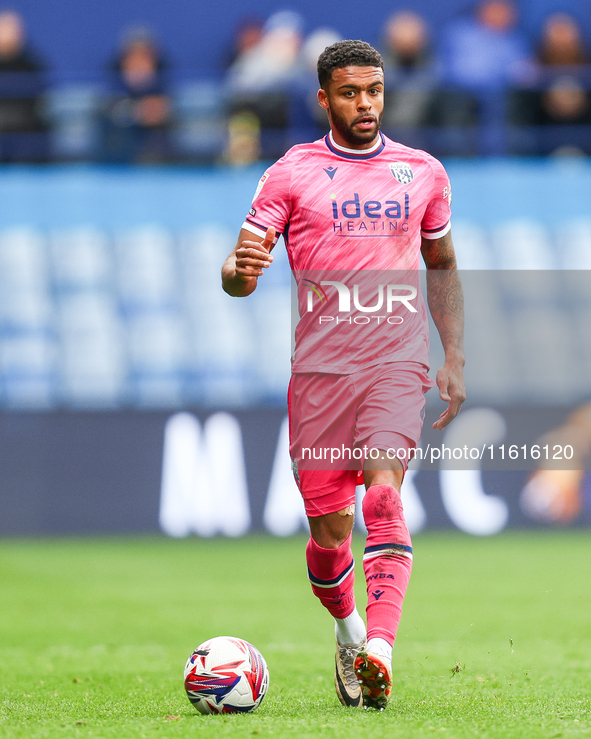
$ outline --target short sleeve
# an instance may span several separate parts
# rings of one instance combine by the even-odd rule
[[[258,183],[253,199],[251,208],[242,227],[247,230],[264,238],[268,227],[273,226],[276,230],[278,236],[283,234],[289,222],[291,215],[291,198],[290,194],[291,174],[291,167],[285,156],[265,171]]]
[[[431,199],[428,204],[421,225],[421,235],[428,239],[436,239],[445,235],[451,228],[451,202],[452,198],[450,181],[446,171],[442,164],[432,157],[428,157],[434,175],[432,188]]]

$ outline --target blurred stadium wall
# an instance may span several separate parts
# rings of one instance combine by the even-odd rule
[[[219,267],[233,245],[263,165],[248,170],[126,169],[70,166],[44,169],[14,168],[0,170],[0,535],[162,531],[171,536],[224,534],[234,536],[261,529],[285,536],[304,526],[303,509],[289,470],[285,400],[290,356],[290,273],[283,246],[256,293],[246,300],[230,299],[220,288]],[[531,445],[591,398],[591,210],[591,166],[584,159],[540,161],[447,162],[454,189],[454,233],[467,299],[467,374],[469,403],[443,437],[430,431],[430,417],[439,415],[442,403],[430,392],[423,445]],[[403,496],[411,530],[454,527],[476,535],[491,535],[509,526],[529,527],[547,523],[587,525],[591,522],[589,474],[577,476],[577,504],[566,512],[525,501],[523,491],[535,464],[497,464],[473,462],[456,471],[426,464],[407,475]],[[437,341],[433,340],[433,367],[441,361]]]

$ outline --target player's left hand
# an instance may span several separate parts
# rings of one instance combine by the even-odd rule
[[[441,399],[449,404],[447,408],[433,425],[434,429],[442,430],[457,416],[466,397],[465,385],[463,371],[463,365],[459,363],[446,362],[437,372],[436,381]]]

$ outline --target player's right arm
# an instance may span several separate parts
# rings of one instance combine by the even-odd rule
[[[279,236],[286,232],[289,222],[292,208],[290,187],[291,177],[291,169],[289,153],[265,171],[258,183],[250,209],[246,217],[235,248],[225,261],[222,270],[222,281],[223,289],[232,296],[241,297],[249,295],[256,289],[258,279],[270,265],[273,259],[270,253]]]
[[[276,231],[274,227],[269,227],[263,238],[246,229],[242,228],[235,248],[227,258],[222,268],[222,285],[225,292],[232,296],[241,297],[251,294],[256,288],[258,279],[270,265],[273,260],[271,253],[275,241]]]

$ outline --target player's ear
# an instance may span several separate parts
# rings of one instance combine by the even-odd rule
[[[328,98],[327,92],[322,88],[321,87],[318,91],[318,101],[320,106],[325,109],[328,110],[329,107]]]

